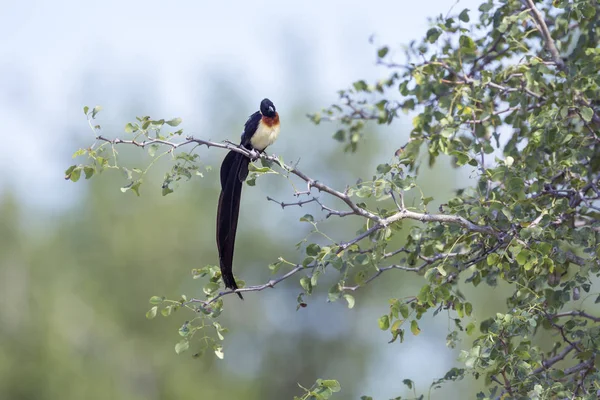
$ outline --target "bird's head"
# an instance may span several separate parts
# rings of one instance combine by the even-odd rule
[[[260,111],[263,116],[270,117],[275,117],[276,113],[276,109],[273,103],[269,99],[265,98],[266,99],[263,99],[260,105]]]

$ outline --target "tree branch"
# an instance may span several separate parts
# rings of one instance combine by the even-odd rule
[[[562,352],[561,352],[555,356],[549,359],[542,361],[542,366],[534,370],[531,374],[535,375],[549,368],[560,361],[564,359],[569,353],[575,349],[579,342],[576,342],[566,347]]]
[[[410,267],[402,266],[394,264],[387,267],[382,268],[378,268],[377,272],[366,280],[363,284],[352,286],[342,286],[341,289],[343,291],[355,291],[369,283],[378,277],[385,272],[395,269],[414,272],[418,272],[431,263],[425,262],[421,266],[417,267]]]
[[[457,224],[467,229],[467,230],[492,236],[496,237],[500,239],[503,237],[503,233],[495,230],[492,227],[483,225],[478,225],[458,215],[432,214],[415,212],[405,209],[387,218],[381,220],[381,224],[385,226],[404,219],[410,219],[422,222],[437,222],[447,224]]]
[[[550,318],[557,318],[571,316],[581,317],[589,319],[595,322],[600,322],[600,318],[598,317],[593,316],[583,311],[573,310],[574,311],[570,311],[556,314],[552,315],[549,315]]]
[[[250,286],[233,290],[220,291],[218,295],[208,300],[205,300],[193,298],[184,304],[188,305],[192,303],[200,303],[201,307],[208,307],[212,303],[224,296],[236,293],[254,292],[261,291],[268,288],[273,288],[277,284],[287,279],[302,270],[309,269],[315,267],[312,265],[304,266],[299,264],[295,264],[297,265],[291,270],[278,278],[269,280],[269,281],[262,285]]]
[[[143,147],[154,144],[169,146],[173,150],[191,143],[235,151],[252,159],[263,158],[272,162],[307,183],[307,195],[313,187],[341,200],[349,207],[350,211],[338,211],[325,206],[316,196],[308,200],[291,203],[279,202],[267,196],[267,200],[275,202],[283,208],[296,205],[301,206],[308,203],[315,202],[331,215],[345,216],[352,215],[361,216],[374,222],[373,226],[350,241],[339,244],[339,253],[375,232],[403,219],[411,219],[426,223],[435,222],[445,224],[457,224],[470,231],[496,237],[502,242],[505,234],[496,230],[490,226],[478,225],[458,215],[432,214],[410,211],[396,201],[399,211],[385,219],[356,205],[348,195],[311,178],[296,168],[283,163],[275,156],[248,150],[229,142],[221,143],[195,138],[190,136],[180,143],[171,142],[166,140],[147,138],[143,141],[115,139],[108,139],[100,135],[96,138],[114,145],[121,144],[128,144]],[[305,268],[297,264],[295,268],[282,277],[262,285],[248,287],[234,291],[227,291],[221,292],[215,297],[207,301],[192,298],[191,302],[200,303],[207,306],[219,298],[232,293],[240,292],[261,291],[278,283]],[[370,282],[384,272],[393,269],[417,272],[439,259],[434,257],[426,260],[420,267],[407,267],[396,265],[389,266],[381,269],[365,283]],[[347,287],[346,290],[356,290],[358,287]]]
[[[460,225],[471,231],[493,236],[500,237],[501,233],[488,226],[477,225],[460,216],[452,215],[439,215],[414,212],[404,209],[389,217],[382,218],[375,214],[356,205],[348,195],[311,178],[296,168],[283,163],[275,156],[257,153],[230,143],[222,143],[199,139],[189,135],[184,142],[177,143],[156,139],[149,138],[141,142],[133,140],[124,140],[117,138],[111,140],[99,135],[96,139],[113,144],[126,144],[144,147],[153,144],[166,145],[175,149],[191,143],[231,150],[252,158],[259,157],[267,159],[306,182],[309,189],[316,188],[342,200],[353,211],[349,212],[343,212],[326,208],[317,200],[322,207],[333,214],[343,216],[355,214],[369,219],[377,223],[371,229],[352,241],[345,244],[346,248],[375,231],[403,219],[410,219],[425,222],[451,223]]]
[[[280,205],[282,209],[292,206],[297,206],[301,207],[305,204],[318,201],[317,200],[316,196],[308,200],[294,202],[286,203],[282,201],[281,202],[274,199],[267,195],[266,199]]]
[[[533,0],[521,0],[524,5],[528,7],[536,24],[538,29],[544,40],[545,45],[559,69],[564,69],[565,66],[559,52],[553,39],[543,16],[540,12],[536,7]]]

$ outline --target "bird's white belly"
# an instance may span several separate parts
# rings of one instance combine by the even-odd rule
[[[280,131],[280,125],[278,124],[269,128],[266,124],[260,122],[255,133],[251,138],[250,142],[253,147],[254,148],[261,151],[270,145],[274,143],[278,136]]]

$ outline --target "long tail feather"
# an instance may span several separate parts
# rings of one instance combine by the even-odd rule
[[[243,182],[247,176],[248,170],[249,159],[243,155],[231,150],[226,156],[221,166],[220,175],[222,191],[219,198],[217,214],[217,223],[216,236],[219,255],[220,266],[222,277],[226,287],[234,290],[238,289],[232,270],[233,266],[233,259],[241,196],[242,186]],[[243,299],[242,295],[238,292],[238,296]]]

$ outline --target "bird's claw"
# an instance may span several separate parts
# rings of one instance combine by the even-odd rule
[[[249,153],[251,161],[253,162],[259,159],[260,157],[260,152],[254,149],[251,149]]]

